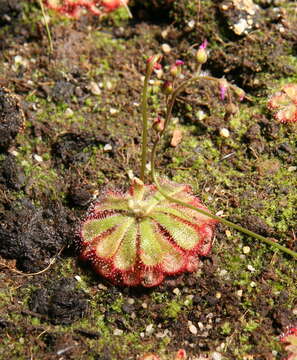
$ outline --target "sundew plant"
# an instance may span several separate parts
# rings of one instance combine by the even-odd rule
[[[154,165],[159,144],[171,120],[174,105],[178,96],[190,85],[196,82],[205,81],[212,82],[217,85],[222,99],[226,97],[231,105],[234,96],[241,100],[244,96],[244,92],[239,88],[229,83],[225,80],[206,75],[201,72],[201,67],[207,61],[206,40],[196,52],[196,67],[193,73],[187,77],[180,77],[184,61],[178,60],[171,66],[168,75],[168,80],[164,82],[163,91],[165,95],[165,107],[164,116],[158,116],[149,128],[148,95],[149,81],[154,72],[161,69],[161,55],[151,56],[147,61],[141,101],[142,133],[142,145],[140,171],[140,177],[131,176],[130,188],[124,193],[118,190],[106,190],[90,208],[79,229],[80,240],[79,245],[82,259],[90,261],[95,271],[104,277],[119,285],[152,287],[160,284],[167,275],[196,271],[199,266],[199,256],[207,255],[211,250],[213,243],[215,225],[220,222],[268,244],[296,258],[297,253],[249,230],[211,213],[192,192],[191,186],[186,184],[178,184],[158,175]],[[153,144],[150,154],[150,179],[146,174],[148,158],[148,141],[150,133]]]

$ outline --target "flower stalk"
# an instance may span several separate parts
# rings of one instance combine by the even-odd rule
[[[180,85],[169,94],[166,95],[166,111],[164,125],[162,129],[157,132],[156,138],[153,144],[150,161],[152,179],[158,190],[167,200],[195,211],[212,219],[219,221],[225,225],[267,244],[274,248],[279,250],[297,259],[297,253],[279,244],[273,240],[265,237],[243,227],[211,213],[205,210],[184,202],[171,196],[164,191],[158,180],[155,168],[156,153],[157,151],[158,145],[170,122],[172,115],[172,111],[176,100],[179,94],[189,85],[193,82],[202,80],[215,81],[220,86],[223,80],[210,76],[201,76],[201,65],[202,61],[198,61],[198,65],[193,76],[188,79],[183,81]],[[147,159],[148,127],[148,106],[147,102],[148,94],[148,87],[149,79],[153,71],[155,65],[160,57],[158,54],[149,59],[146,74],[142,96],[141,108],[143,128],[142,145],[142,155],[141,180],[143,181],[144,177],[145,167]],[[235,85],[228,84],[228,87],[232,89],[236,94],[238,93],[241,101],[245,93],[241,90],[239,94],[238,89]],[[200,52],[205,51],[205,47],[200,47]],[[226,95],[226,89],[223,94]]]

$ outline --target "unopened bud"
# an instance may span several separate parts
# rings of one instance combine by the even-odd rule
[[[207,45],[207,40],[204,40],[202,44],[200,46],[196,54],[196,59],[199,64],[204,64],[207,60],[207,53],[206,49]]]
[[[245,94],[244,90],[240,89],[242,88],[236,87],[234,89],[235,94],[238,96],[240,101],[242,101],[244,99],[245,95]]]
[[[221,100],[224,100],[226,96],[228,89],[228,83],[225,78],[221,78],[219,81],[220,92],[220,96]]]
[[[168,81],[165,81],[163,85],[163,88],[162,89],[164,94],[166,95],[170,95],[173,91],[173,87],[172,82]]]
[[[170,67],[170,72],[172,76],[176,77],[181,74],[181,66],[184,65],[184,61],[182,60],[176,60],[175,64]]]
[[[161,54],[158,54],[150,56],[147,60],[147,66],[150,66],[152,63],[153,69],[158,70],[160,70],[162,68],[162,64],[161,66],[160,62],[162,58],[162,56]]]
[[[156,131],[160,132],[164,130],[164,126],[165,120],[159,116],[158,117],[154,119],[153,123],[153,127]]]
[[[198,50],[196,54],[196,59],[199,64],[202,64],[206,63],[207,59],[207,53],[205,49],[198,49]]]
[[[175,77],[177,77],[181,72],[181,71],[180,67],[176,66],[177,65],[172,65],[170,68],[170,74]]]

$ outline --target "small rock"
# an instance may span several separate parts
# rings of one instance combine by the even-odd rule
[[[166,54],[169,54],[171,52],[171,48],[170,45],[169,45],[166,43],[162,44],[161,47],[162,51]]]
[[[106,144],[103,149],[105,152],[111,151],[112,149],[112,145],[110,144]]]
[[[146,328],[145,330],[147,335],[152,335],[154,331],[153,324],[149,324]]]
[[[248,246],[244,246],[243,249],[242,248],[244,254],[246,254],[250,253],[250,247]]]
[[[230,131],[226,128],[221,128],[219,132],[220,134],[220,136],[227,138],[230,136]]]
[[[92,94],[95,95],[101,95],[101,90],[96,82],[92,81],[93,82],[90,82],[89,88]]]
[[[217,352],[213,352],[211,356],[211,359],[214,360],[221,360],[222,359],[222,355],[221,354]]]
[[[65,116],[68,118],[72,117],[74,113],[72,109],[71,108],[67,108],[65,111]]]
[[[179,143],[180,145],[180,143],[182,139],[182,134],[181,130],[177,129],[176,128],[173,132],[173,133],[170,145],[173,147],[176,147]]]
[[[113,333],[115,336],[121,336],[123,334],[123,330],[119,329],[115,329]]]
[[[109,111],[111,115],[113,115],[119,112],[118,111],[118,110],[114,108],[110,108],[110,109]]]
[[[247,269],[251,272],[255,272],[257,270],[251,265],[247,265]]]
[[[33,157],[36,161],[41,163],[42,161],[43,163],[43,158],[37,154],[34,154]]]
[[[198,331],[196,326],[191,323],[190,325],[189,323],[189,330],[193,335],[197,335]]]
[[[179,296],[181,292],[180,291],[178,288],[175,288],[173,291],[174,294],[178,296]]]

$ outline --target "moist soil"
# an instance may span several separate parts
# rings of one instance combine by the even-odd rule
[[[195,193],[211,211],[296,251],[297,159],[297,128],[295,123],[280,124],[266,107],[268,98],[285,84],[297,82],[297,5],[295,1],[193,1],[130,1],[131,19],[123,8],[101,19],[87,14],[76,20],[65,18],[54,12],[47,12],[53,45],[51,53],[38,1],[0,0],[0,9],[0,332],[0,359],[101,359],[138,359],[146,353],[158,354],[161,359],[173,359],[179,348],[185,349],[189,359],[283,359],[287,356],[279,340],[280,333],[297,323],[297,282],[296,259],[221,224],[217,226],[214,246],[210,255],[202,258],[199,271],[168,278],[156,288],[117,287],[94,273],[89,264],[80,262],[77,230],[90,205],[106,187],[124,190],[129,186],[128,170],[139,176],[141,127],[139,103],[147,58],[156,53],[163,53],[162,63],[164,74],[153,75],[149,103],[151,120],[164,110],[164,96],[160,90],[169,66],[179,59],[184,61],[183,72],[186,77],[195,69],[195,48],[208,39],[208,62],[202,66],[206,73],[241,87],[247,94],[241,102],[234,96],[235,113],[221,97],[218,86],[206,81],[191,85],[179,97],[173,110],[173,121],[158,150],[157,166],[161,174],[177,182],[191,184]],[[170,146],[175,129],[183,136],[178,146]]]

